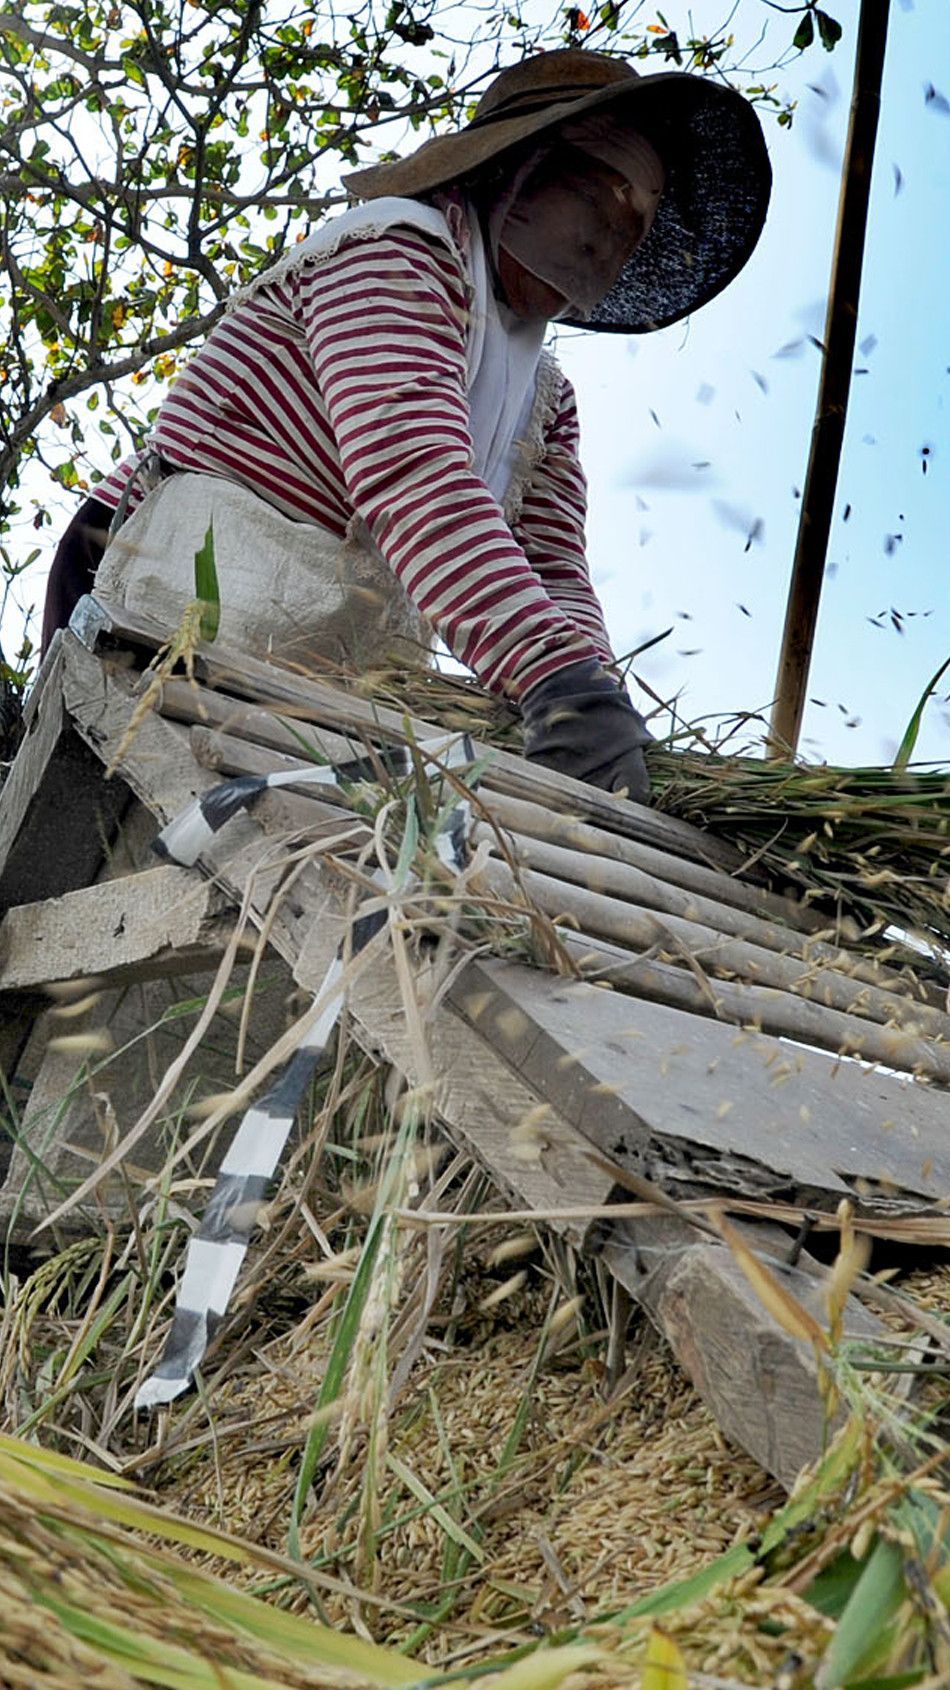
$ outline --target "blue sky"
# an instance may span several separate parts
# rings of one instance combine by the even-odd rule
[[[828,6],[844,25],[844,39],[832,54],[809,52],[773,75],[779,89],[799,102],[791,133],[765,120],[775,179],[768,228],[742,277],[684,327],[630,340],[584,334],[560,337],[558,352],[577,387],[590,489],[590,559],[617,649],[629,649],[672,626],[673,634],[640,661],[638,670],[664,698],[679,692],[679,711],[688,721],[766,706],[772,698],[793,550],[821,357],[806,337],[822,335],[849,104],[857,4]],[[943,0],[892,7],[862,295],[854,382],[809,694],[801,748],[807,756],[851,765],[889,761],[923,688],[950,651],[950,592],[947,587],[950,360],[950,105],[950,9]],[[916,755],[927,759],[950,758],[950,670],[925,716]],[[722,9],[702,2],[691,12],[698,31],[722,22]],[[746,5],[736,17],[757,24],[766,9]],[[790,37],[787,17],[771,24]],[[762,536],[745,549],[756,521]],[[938,97],[925,98],[936,76]]]
[[[689,722],[767,708],[772,696],[804,473],[821,358],[808,336],[822,336],[850,92],[857,0],[826,0],[845,32],[832,55],[816,47],[764,78],[799,103],[790,133],[765,119],[775,178],[769,221],[760,245],[740,279],[689,323],[643,338],[560,333],[556,349],[577,387],[590,492],[589,556],[617,650],[628,650],[671,627],[671,635],[638,662],[638,673]],[[831,548],[809,694],[801,748],[805,756],[853,765],[889,761],[925,684],[950,652],[950,595],[945,584],[950,397],[950,7],[945,0],[894,0],[891,21],[859,326],[858,376],[854,379]],[[695,33],[736,31],[735,57],[749,47],[744,79],[752,81],[786,49],[796,21],[760,0],[697,0],[688,13]],[[950,671],[926,713],[916,752],[921,759],[950,758]],[[24,597],[40,597],[55,540],[32,572]],[[11,605],[1,634],[7,650],[15,650],[20,619]],[[549,18],[551,0],[527,0],[527,15]],[[669,0],[668,21],[681,29],[686,9]],[[653,14],[645,5],[629,9],[639,26]]]

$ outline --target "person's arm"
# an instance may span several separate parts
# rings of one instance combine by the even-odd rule
[[[550,598],[589,639],[597,656],[607,665],[615,662],[600,602],[591,581],[586,556],[587,483],[579,458],[579,429],[574,389],[563,374],[557,406],[545,436],[543,453],[531,475],[513,531]]]
[[[495,499],[473,469],[465,357],[467,306],[462,269],[447,247],[407,227],[380,238],[351,244],[318,266],[305,264],[292,274],[292,306],[306,338],[339,452],[348,494],[379,548],[412,599],[434,625],[447,645],[489,688],[517,698],[564,667],[599,655],[591,636],[550,595],[514,537]]]

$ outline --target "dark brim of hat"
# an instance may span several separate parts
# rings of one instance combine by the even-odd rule
[[[642,333],[670,325],[702,306],[728,285],[750,257],[763,227],[771,186],[771,171],[760,122],[752,105],[735,90],[688,73],[673,72],[616,82],[580,98],[564,99],[518,116],[490,118],[451,135],[432,138],[409,157],[347,175],[343,181],[354,198],[371,199],[386,195],[415,197],[468,176],[511,149],[594,110],[611,107],[619,125],[645,133],[664,158],[668,175],[651,231],[590,318],[572,325],[601,332]]]

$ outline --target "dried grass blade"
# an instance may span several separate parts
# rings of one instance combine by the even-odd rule
[[[813,1315],[786,1289],[772,1272],[746,1244],[738,1230],[729,1223],[721,1212],[716,1215],[715,1224],[722,1238],[763,1305],[781,1327],[793,1338],[812,1344],[819,1353],[829,1352],[828,1336]]]

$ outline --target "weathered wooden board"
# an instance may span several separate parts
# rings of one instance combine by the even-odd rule
[[[106,881],[61,896],[12,908],[0,922],[0,992],[23,991],[95,976],[109,986],[213,965],[222,953],[233,924],[233,904],[220,889],[171,864]]]
[[[116,1053],[101,1067],[102,1055],[90,1057],[50,1043],[41,1061],[0,1194],[0,1240],[26,1245],[40,1223],[101,1164],[104,1154],[146,1106],[167,1066],[177,1057],[198,1013],[195,1007],[209,990],[213,976],[206,967],[141,981],[99,993],[84,1015],[46,1026],[49,1034],[107,1033]],[[40,1240],[42,1244],[62,1243],[100,1227],[109,1219],[129,1220],[130,1202],[140,1201],[142,1180],[162,1167],[170,1146],[188,1130],[181,1111],[191,1098],[229,1089],[234,1084],[238,1026],[233,1012],[247,979],[247,965],[234,969],[230,984],[237,997],[230,1013],[223,1009],[212,1023],[182,1087],[122,1167],[99,1183],[96,1190]],[[266,961],[253,997],[247,1058],[252,1063],[286,1027],[289,975],[273,954]]]
[[[105,854],[117,822],[130,797],[123,781],[104,782],[102,766],[73,730],[64,710],[62,695],[62,651],[58,649],[48,654],[25,714],[25,736],[0,795],[0,908],[57,895],[90,882]]]
[[[727,1248],[678,1218],[666,1216],[600,1223],[590,1230],[580,1222],[552,1223],[582,1245],[596,1237],[606,1266],[647,1311],[726,1432],[787,1487],[823,1447],[827,1429],[815,1357],[811,1347],[793,1339],[769,1316]],[[569,1119],[550,1104],[539,1108],[540,1093],[499,1057],[494,1038],[480,1038],[443,1002],[424,1022],[433,1071],[433,1101],[453,1141],[480,1162],[510,1201],[539,1211],[604,1203],[612,1181],[585,1153],[585,1146]],[[414,1084],[421,1080],[392,962],[388,959],[355,986],[350,1005],[361,1041],[383,1053]],[[791,1240],[777,1227],[744,1224],[745,1241],[825,1327],[824,1272],[804,1252],[794,1268],[785,1261]],[[882,1328],[850,1297],[844,1318],[848,1335],[873,1338]]]
[[[658,1216],[615,1223],[603,1251],[603,1262],[653,1318],[725,1434],[746,1449],[789,1490],[801,1470],[825,1444],[828,1428],[813,1346],[788,1336],[764,1306],[726,1246],[698,1235],[674,1217]],[[761,1225],[741,1228],[745,1240],[790,1294],[826,1329],[829,1317],[825,1300],[826,1276],[810,1259],[792,1266],[782,1259],[780,1231]],[[884,1330],[880,1322],[851,1297],[843,1319],[848,1338],[872,1340]]]
[[[583,982],[553,981],[550,976],[512,962],[474,960],[451,987],[451,1000],[535,1088],[589,1138],[621,1164],[665,1181],[680,1179],[709,1186],[761,1194],[789,1189],[855,1196],[864,1205],[943,1199],[950,1185],[950,1095],[756,1033],[744,1032],[658,1004],[630,1000]]]
[[[345,831],[351,845],[365,836],[365,823],[315,801],[272,791],[256,803],[253,817],[238,814],[212,841],[202,859],[206,869],[239,902],[250,879],[252,908],[267,915],[272,943],[289,960],[314,952],[313,927],[325,939],[312,966],[325,972],[338,939],[329,932],[330,915],[340,908],[340,886],[335,884],[333,894],[312,863],[303,866],[273,912],[270,908],[272,890],[286,873],[287,839],[306,821],[311,841],[341,839]],[[220,775],[200,768],[190,753],[188,730],[148,713],[122,755],[122,776],[162,826],[219,782]],[[64,640],[64,697],[76,727],[106,762],[119,751],[135,700],[134,682],[121,670],[112,674],[68,632]],[[320,982],[309,975],[298,982],[307,990],[316,990]]]

